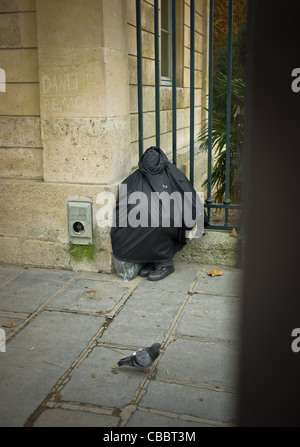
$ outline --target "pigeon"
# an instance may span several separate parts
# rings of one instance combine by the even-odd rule
[[[125,358],[119,360],[118,366],[131,366],[140,369],[145,372],[148,372],[147,368],[151,366],[154,362],[157,357],[158,357],[160,348],[161,348],[161,344],[155,342],[151,347],[147,347],[139,349],[139,350],[134,352],[129,356]]]

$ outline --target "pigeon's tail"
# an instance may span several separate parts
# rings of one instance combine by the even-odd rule
[[[126,365],[128,366],[132,366],[131,359],[131,357],[128,357],[124,358],[118,361],[118,366],[122,366]]]

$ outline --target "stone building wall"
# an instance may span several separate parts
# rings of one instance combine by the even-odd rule
[[[39,84],[38,57],[35,0],[11,1],[0,1],[0,67],[6,71],[6,92],[0,95],[0,178],[43,179],[43,159],[40,122]]]
[[[98,225],[98,215],[104,205],[103,192],[117,192],[119,183],[136,167],[138,159],[135,0],[0,0],[0,66],[6,74],[6,89],[0,93],[0,262],[49,268],[80,269],[111,272],[113,267],[108,226],[104,228]],[[144,148],[155,144],[153,0],[142,0],[144,92]],[[188,176],[189,112],[189,0],[184,0],[182,5],[184,17],[183,84],[178,90],[178,164]],[[196,50],[195,135],[199,130],[203,113],[202,105],[206,94],[206,58],[207,0],[196,0]],[[93,232],[92,244],[88,246],[71,245],[68,230],[68,204],[71,200],[91,203],[93,212],[92,222]],[[161,87],[161,147],[171,157],[171,87]],[[195,172],[201,176],[205,172],[206,164],[197,154]]]

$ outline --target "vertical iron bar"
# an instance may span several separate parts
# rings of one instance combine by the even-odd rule
[[[209,104],[208,106],[209,110],[208,115],[208,178],[207,193],[206,204],[210,206],[213,202],[211,195],[212,173],[212,132],[213,110],[213,52],[214,14],[214,0],[210,0],[209,25]],[[207,212],[209,221],[210,223],[211,209],[209,206]]]
[[[136,22],[137,44],[137,67],[138,89],[138,117],[139,139],[139,158],[141,158],[143,151],[143,93],[142,89],[143,85],[142,76],[142,47],[141,24],[141,0],[136,0]]]
[[[231,201],[229,198],[230,174],[230,144],[231,122],[231,89],[232,67],[232,42],[233,20],[233,0],[229,0],[229,7],[228,30],[228,40],[227,63],[227,96],[226,119],[226,155],[225,170],[226,174],[225,181],[225,194],[224,205],[230,205]],[[229,225],[228,224],[228,209],[225,209],[225,226]]]
[[[177,129],[177,107],[176,101],[177,103],[176,92],[177,87],[176,64],[176,48],[177,44],[176,33],[176,0],[172,0],[172,117],[173,121],[172,125],[173,143],[172,145],[173,149],[173,162],[176,166],[177,160],[177,152],[176,148],[177,144],[177,133],[176,135]]]
[[[155,98],[156,120],[156,146],[160,148],[160,82],[159,59],[159,4],[158,6],[159,0],[154,0],[154,8],[155,30]]]
[[[194,108],[195,100],[194,102],[195,94],[194,96],[195,80],[195,0],[191,0],[190,5],[190,180],[193,186],[194,184]]]

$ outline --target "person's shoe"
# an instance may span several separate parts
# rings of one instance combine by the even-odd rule
[[[158,267],[154,269],[150,274],[149,272],[147,279],[152,281],[156,281],[160,280],[164,278],[175,271],[174,267],[172,266],[167,266],[165,267]]]
[[[139,275],[139,276],[143,277],[147,277],[149,274],[150,273],[154,270],[154,268],[153,264],[147,264],[140,270]]]

